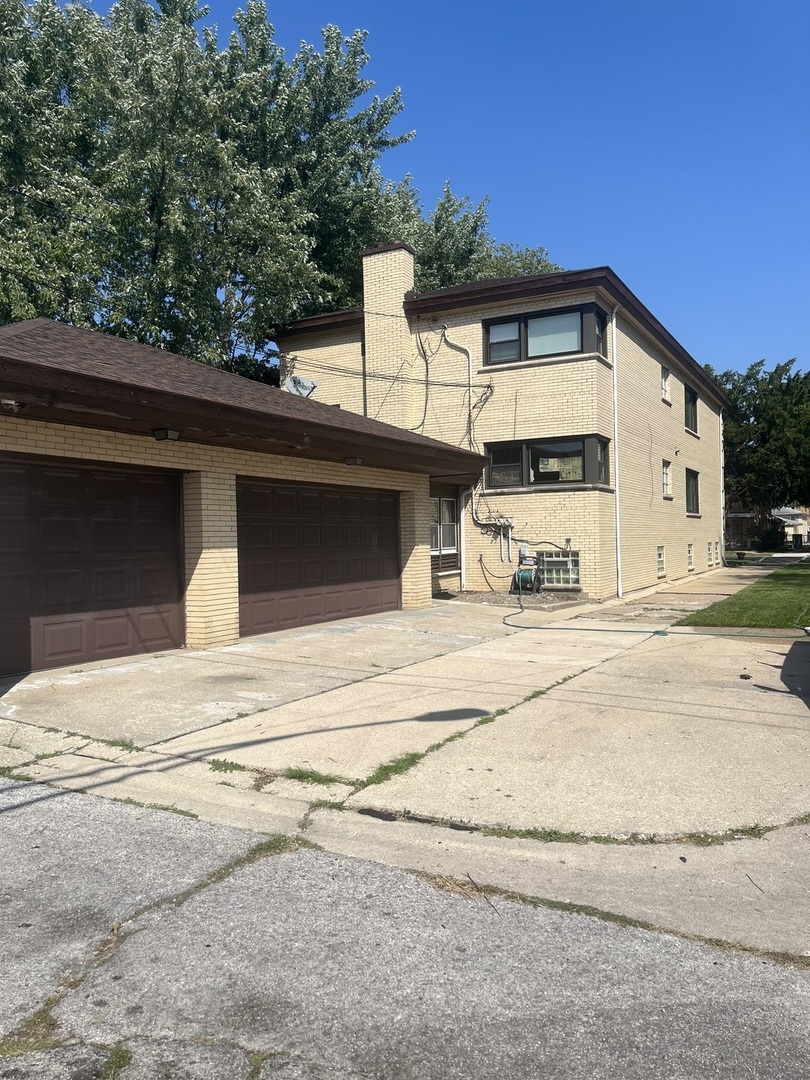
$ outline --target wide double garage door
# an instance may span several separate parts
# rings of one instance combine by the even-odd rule
[[[0,676],[175,647],[184,642],[180,534],[181,476],[163,472],[39,462],[18,458],[0,458]]]
[[[63,463],[0,455],[0,676],[180,647],[184,642],[182,532],[182,476],[169,472]],[[394,493],[241,480],[237,481],[240,634],[247,635],[356,615],[395,610],[400,606],[398,501]]]
[[[241,479],[237,483],[240,609],[240,635],[250,635],[346,617],[395,610],[400,607],[400,574],[398,500],[394,493],[347,488],[330,488]]]

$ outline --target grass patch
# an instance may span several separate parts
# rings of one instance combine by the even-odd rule
[[[36,1012],[0,1041],[0,1058],[6,1058],[53,1048],[60,1045],[60,1040],[56,1037],[57,1023],[50,1011],[61,998],[62,994],[58,993],[49,998]]]
[[[311,784],[329,785],[333,784],[352,785],[354,782],[338,776],[330,774],[324,774],[315,770],[311,770],[299,767],[291,767],[284,770],[281,775],[285,778]]]
[[[779,568],[767,577],[720,601],[698,612],[692,613],[680,620],[676,625],[744,628],[749,627],[756,628],[795,629],[798,619],[804,610],[803,624],[810,625],[810,560]]]
[[[368,777],[356,786],[358,791],[370,786],[381,784],[395,776],[407,772],[426,756],[426,752],[411,752],[403,754],[380,766]],[[438,749],[442,744],[435,744],[431,749]]]
[[[132,1061],[132,1052],[121,1044],[117,1044],[112,1050],[100,1073],[100,1080],[118,1080],[122,1072]]]
[[[127,752],[141,752],[142,748],[138,746],[131,740],[126,739],[116,740],[98,738],[93,741],[109,747],[123,750]],[[75,733],[67,733],[70,734],[77,734]],[[86,738],[86,736],[81,737]]]
[[[247,771],[246,766],[239,763],[222,759],[211,759],[209,762],[209,767],[212,771],[221,773],[240,772]]]
[[[18,767],[12,766],[0,766],[0,778],[14,780],[22,782],[32,782],[33,778],[32,777],[16,771]]]

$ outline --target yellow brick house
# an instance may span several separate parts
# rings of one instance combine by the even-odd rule
[[[591,599],[605,599],[712,569],[723,562],[723,491],[722,412],[728,400],[706,373],[609,267],[470,283],[421,294],[414,293],[414,253],[406,244],[375,247],[363,255],[364,303],[360,308],[312,317],[278,329],[285,373],[314,380],[316,399],[486,456],[488,464],[479,482],[463,490],[441,476],[432,477],[430,537],[433,589],[508,589],[522,549],[538,562],[537,578],[545,588],[571,590]]]

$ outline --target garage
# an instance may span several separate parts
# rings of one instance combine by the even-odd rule
[[[0,455],[0,596],[0,676],[177,647],[183,643],[182,580],[180,554],[180,475],[153,470],[71,464]]]
[[[394,492],[283,483],[241,478],[237,480],[237,511],[239,566],[239,609],[240,635],[245,636],[336,619],[399,609],[400,603],[400,576],[398,498]]]

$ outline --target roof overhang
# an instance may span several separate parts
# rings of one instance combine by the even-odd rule
[[[0,328],[0,414],[150,437],[159,428],[179,429],[183,441],[311,460],[339,462],[424,475],[465,486],[477,481],[486,463],[485,457],[320,403],[312,402],[156,349],[43,320],[33,320],[24,336],[26,352],[36,351],[37,332],[43,330],[43,350],[36,360],[20,355],[20,338],[7,333],[16,327]],[[93,374],[93,358],[84,365],[92,371],[82,370],[82,346],[89,335],[118,355]],[[160,366],[160,387],[146,368],[146,377],[140,378],[145,362]],[[69,356],[53,348],[55,325],[57,341],[69,345]],[[93,340],[96,354],[100,344]]]

